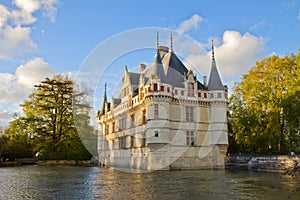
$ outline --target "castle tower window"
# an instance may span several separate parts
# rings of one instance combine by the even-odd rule
[[[184,96],[184,91],[181,91],[181,96]]]
[[[130,123],[130,127],[134,127],[135,123],[135,115],[133,114],[130,115],[130,121],[131,119]]]
[[[163,91],[164,91],[164,86],[160,86],[160,90]]]
[[[175,91],[175,95],[178,95],[178,91],[176,89]]]
[[[159,108],[158,104],[154,104],[154,119],[158,119],[159,117]]]
[[[192,131],[187,131],[186,134],[186,145],[189,146],[194,146],[195,145],[194,138],[194,132]]]
[[[155,131],[154,133],[154,137],[159,137],[159,131]]]
[[[170,88],[168,86],[167,90],[168,94],[170,92]]]
[[[188,83],[188,96],[194,96],[194,83]]]
[[[204,93],[204,98],[207,98],[207,93]]]
[[[158,83],[154,83],[153,87],[154,85],[154,92],[157,92],[158,89],[157,84]]]
[[[191,107],[187,106],[186,109],[186,121],[192,122],[193,120],[193,107]]]
[[[143,110],[142,113],[142,122],[143,124],[146,123],[146,110]]]
[[[218,93],[218,98],[221,98],[221,93]]]
[[[200,98],[201,97],[201,93],[199,91],[198,93],[198,97]]]
[[[210,95],[211,100],[212,99],[214,98],[214,94],[212,92]]]

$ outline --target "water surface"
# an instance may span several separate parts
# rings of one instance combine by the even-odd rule
[[[19,167],[10,167],[0,168],[0,199],[134,199],[138,200],[143,199],[245,199],[300,199],[300,176],[295,178],[277,173],[251,172],[245,171],[211,170],[168,171],[159,171],[148,173],[131,173],[123,172],[112,169],[93,167],[63,166],[21,166]]]

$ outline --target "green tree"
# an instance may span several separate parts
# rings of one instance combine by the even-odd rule
[[[30,151],[32,152],[41,159],[66,159],[79,160],[88,159],[92,156],[87,150],[80,139],[80,138],[74,124],[73,108],[74,92],[74,82],[67,76],[58,75],[50,79],[47,78],[39,83],[41,84],[34,86],[37,88],[29,95],[29,99],[27,100],[21,105],[25,116],[23,117],[18,117],[12,122],[7,130],[8,141],[6,147],[10,147],[9,143],[16,144],[16,141],[19,141],[20,135],[25,142],[21,144],[22,148],[28,148],[27,141],[30,145]],[[10,155],[15,156],[12,151],[8,151]],[[80,106],[80,101],[76,103]],[[18,138],[15,133],[19,133]],[[80,96],[80,93],[75,95]]]
[[[300,73],[299,68],[299,54],[296,56],[292,55],[281,58],[275,55],[264,59],[256,64],[248,73],[242,76],[242,81],[234,86],[234,93],[229,100],[229,122],[235,139],[234,141],[240,151],[246,153],[286,153],[292,150],[299,145],[299,140],[296,136],[299,125],[299,113],[292,112],[300,109],[298,100],[299,82]]]
[[[32,143],[30,130],[28,126],[26,126],[27,122],[26,118],[22,117],[17,117],[16,119],[11,122],[10,123],[9,128],[5,130],[3,135],[1,139],[2,152],[1,153],[3,157],[10,159],[8,160],[13,160],[16,158],[20,158],[33,157],[34,155],[33,145]]]

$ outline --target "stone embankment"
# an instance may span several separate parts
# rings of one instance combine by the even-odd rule
[[[236,155],[234,156],[227,156],[226,159],[226,168],[231,169],[244,169],[251,170],[272,171],[281,171],[294,170],[296,171],[300,169],[300,156],[278,155],[262,155],[264,156],[258,155]]]

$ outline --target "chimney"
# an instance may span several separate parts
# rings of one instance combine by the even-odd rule
[[[140,64],[140,73],[141,73],[146,69],[146,65],[144,64]]]
[[[205,88],[207,85],[207,76],[203,76],[203,81]]]

